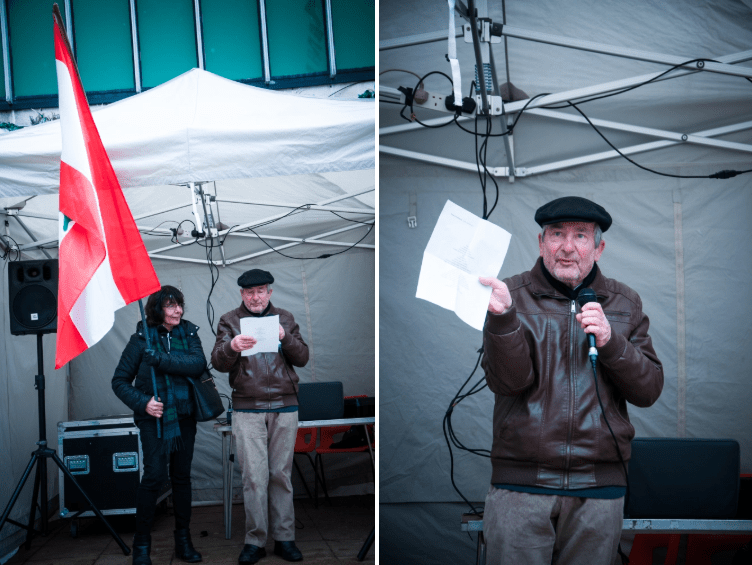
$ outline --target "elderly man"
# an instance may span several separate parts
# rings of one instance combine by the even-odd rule
[[[239,565],[255,563],[266,555],[267,533],[275,540],[274,553],[288,561],[299,561],[304,558],[294,542],[295,526],[291,472],[298,426],[297,377],[293,366],[304,367],[309,359],[308,347],[301,337],[298,325],[290,312],[274,307],[271,302],[273,276],[267,271],[253,269],[242,274],[238,279],[242,304],[221,317],[211,359],[216,370],[229,373],[234,413],[233,422],[233,436],[237,446],[242,474],[246,523],[245,545],[239,557]],[[279,349],[275,352],[252,352],[258,341],[251,335],[243,335],[240,330],[241,318],[279,315]],[[248,350],[252,354],[245,356],[240,353]]]
[[[649,323],[638,294],[626,285],[605,277],[596,265],[606,245],[600,236],[611,226],[612,218],[601,206],[581,197],[562,197],[539,208],[534,218],[542,229],[539,239],[540,258],[531,270],[502,281],[482,277],[479,282],[493,288],[483,333],[485,353],[483,364],[489,388],[496,394],[493,418],[492,476],[484,513],[484,528],[490,564],[611,565],[616,557],[621,531],[626,481],[626,466],[634,433],[627,411],[627,402],[644,408],[655,403],[663,388],[663,371],[648,334]],[[586,334],[594,335],[598,353],[596,378],[590,361]],[[577,296],[583,288],[593,289],[598,300],[584,304],[578,313]]]

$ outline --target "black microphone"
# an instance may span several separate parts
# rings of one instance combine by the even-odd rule
[[[581,308],[586,304],[590,302],[597,302],[596,294],[591,288],[582,288],[578,294],[577,301]],[[598,353],[594,334],[588,332],[587,336],[589,345],[589,354],[592,364],[595,366],[597,359]]]

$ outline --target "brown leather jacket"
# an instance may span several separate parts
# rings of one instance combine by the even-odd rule
[[[555,290],[544,276],[540,257],[532,270],[505,280],[513,300],[512,307],[504,314],[496,315],[489,313],[483,333],[485,353],[482,362],[489,388],[496,394],[493,419],[492,482],[564,489],[576,489],[627,484],[614,442],[599,405],[589,357],[586,335],[575,318],[577,304]],[[648,334],[649,322],[637,293],[625,285],[603,276],[599,270],[591,286],[611,326],[612,335],[609,342],[599,349],[597,369],[598,388],[605,412],[625,461],[629,460],[634,430],[627,413],[627,402],[642,407],[650,406],[658,399],[663,387],[663,370]]]
[[[239,307],[225,314],[220,318],[216,340],[211,357],[213,367],[221,372],[229,372],[229,382],[233,389],[232,394],[233,409],[272,409],[297,405],[297,384],[299,379],[292,366],[304,367],[309,359],[308,347],[301,337],[298,325],[290,312],[270,305],[267,316],[279,315],[279,320],[286,333],[281,342],[281,349],[274,353],[260,353],[245,357],[231,349],[230,342],[235,336],[240,334],[240,318],[253,316],[242,303]]]

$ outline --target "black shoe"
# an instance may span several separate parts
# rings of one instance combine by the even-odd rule
[[[178,558],[185,562],[192,563],[202,562],[202,555],[193,547],[189,529],[174,530],[175,546],[175,553]]]
[[[303,560],[303,556],[299,549],[296,546],[294,541],[275,541],[274,554],[280,556],[283,560],[294,562]]]
[[[265,548],[250,544],[245,544],[243,549],[240,554],[238,561],[239,565],[251,565],[258,562],[261,558],[266,556],[266,552]]]
[[[136,533],[134,537],[132,551],[132,565],[152,565],[152,562],[150,558],[151,540],[151,534],[142,534]]]

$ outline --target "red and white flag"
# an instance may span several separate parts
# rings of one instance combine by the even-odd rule
[[[58,313],[57,343],[55,369],[59,368],[102,338],[113,327],[115,310],[159,290],[160,284],[96,128],[56,3],[53,8],[55,53],[57,73],[62,141],[59,200],[60,222]]]

